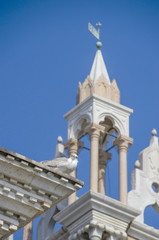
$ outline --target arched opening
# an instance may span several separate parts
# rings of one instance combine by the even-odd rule
[[[79,140],[85,135],[84,130],[89,123],[88,124],[87,119],[83,118],[81,118],[79,123],[78,126],[79,124],[79,129],[77,129],[76,135],[78,140]]]
[[[113,146],[113,139],[115,139],[119,134],[117,130],[114,126],[114,124],[111,118],[107,117],[105,117],[104,120],[99,123],[99,125],[103,126],[105,128],[105,132],[101,135],[99,142],[99,146],[100,150],[106,151],[110,148]],[[107,147],[107,150],[106,149]]]
[[[114,146],[113,142],[117,137],[119,135],[119,131],[114,127],[114,123],[112,119],[108,117],[105,117],[103,122],[102,120],[99,124],[105,127],[105,131],[101,137],[99,143],[99,152],[104,152],[108,153],[112,155],[110,161],[108,158],[105,172],[105,189],[106,195],[114,198],[117,199],[119,198],[119,190],[118,181],[114,181],[114,176],[120,177],[119,176],[119,167],[118,154],[116,148],[114,148]],[[113,164],[110,163],[113,161]]]
[[[118,177],[119,173],[119,166],[118,155],[117,151],[114,147],[113,141],[116,139],[119,134],[118,128],[114,127],[114,121],[108,116],[103,119],[105,120],[99,122],[100,126],[104,127],[104,132],[100,134],[99,143],[99,167],[98,172],[99,170],[98,179],[98,191],[101,193],[105,194],[105,184],[106,186],[106,195],[107,195],[116,199],[118,199],[119,194],[118,190],[115,191],[114,189],[119,189],[118,185],[118,181],[114,181],[114,176]],[[79,150],[78,159],[77,178],[81,178],[82,177],[84,182],[88,182],[88,177],[90,174],[90,140],[89,135],[85,133],[85,129],[89,123],[85,117],[84,116],[77,122],[76,133],[77,139],[83,142],[83,146],[84,147]],[[102,170],[101,168],[101,160],[103,165],[103,158],[105,162],[105,156],[110,156],[111,153],[112,155],[113,162],[114,164],[112,166],[111,161],[107,160],[107,167],[105,170],[105,166]],[[88,185],[84,185],[82,189],[78,191],[77,195],[80,196],[89,190],[89,186]],[[100,187],[104,190],[103,191],[99,190]],[[105,176],[105,172],[106,170],[106,174]]]

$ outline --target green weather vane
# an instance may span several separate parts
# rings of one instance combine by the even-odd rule
[[[88,23],[88,30],[97,38],[98,42],[97,41],[96,45],[99,50],[101,48],[102,44],[100,41],[100,26],[103,25],[99,22],[95,25],[98,26],[98,30],[96,30],[96,27],[95,29],[91,23]]]

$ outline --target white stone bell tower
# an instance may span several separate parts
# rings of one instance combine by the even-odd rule
[[[78,199],[74,193],[69,197],[68,206],[51,218],[63,225],[60,229],[50,235],[45,240],[159,240],[159,231],[155,230],[139,221],[139,217],[141,221],[143,209],[147,205],[147,200],[142,197],[142,188],[143,184],[137,184],[138,179],[144,180],[143,169],[146,173],[147,169],[146,165],[148,162],[155,173],[158,172],[158,164],[156,169],[153,165],[158,161],[158,141],[156,137],[151,138],[151,146],[140,158],[140,163],[136,165],[141,169],[136,169],[133,179],[133,188],[129,196],[127,205],[127,154],[129,145],[133,144],[133,139],[129,137],[129,117],[133,110],[120,104],[120,93],[115,79],[111,82],[102,56],[101,49],[102,44],[99,40],[99,29],[100,23],[98,23],[98,31],[89,23],[89,29],[98,40],[97,45],[97,50],[90,74],[83,83],[79,83],[77,98],[77,105],[64,116],[68,122],[68,139],[64,145],[68,150],[69,154],[74,153],[78,153],[79,148],[85,148],[84,144],[80,141],[85,135],[89,135],[90,143],[90,190]],[[114,137],[112,148],[117,145],[119,156],[119,201],[111,198],[105,195],[105,169],[108,161],[112,156],[109,152],[110,148],[106,150],[106,146],[111,139],[110,136]],[[147,176],[152,175],[151,183],[155,188],[156,192],[150,195],[152,204],[156,203],[154,207],[158,209],[158,178],[151,174],[152,170]],[[148,179],[144,186],[145,193],[151,189],[146,186]],[[149,159],[152,148],[155,153],[151,153],[151,159],[155,155],[155,160]],[[73,172],[74,177],[77,172]],[[137,208],[139,203],[140,209]]]
[[[96,45],[97,49],[93,64],[89,75],[83,83],[79,83],[77,97],[77,105],[64,116],[68,122],[68,141],[65,146],[69,148],[74,145],[77,154],[78,148],[77,144],[79,144],[78,140],[82,138],[85,134],[89,135],[91,144],[90,163],[90,188],[91,190],[105,194],[105,169],[107,162],[107,160],[111,158],[111,154],[105,151],[106,146],[112,133],[115,132],[116,136],[118,136],[113,143],[114,145],[118,146],[119,156],[119,170],[120,200],[125,203],[127,202],[127,156],[128,146],[133,143],[133,139],[129,137],[129,117],[133,110],[120,104],[120,92],[115,79],[111,83],[103,58],[101,50],[102,44],[99,40]],[[76,199],[72,199],[71,202]]]

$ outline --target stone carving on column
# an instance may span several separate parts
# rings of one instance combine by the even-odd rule
[[[114,140],[114,145],[118,146],[119,158],[119,200],[125,204],[127,204],[127,154],[129,145],[132,145],[133,143],[133,139],[125,136],[120,135],[119,137]]]
[[[83,143],[83,142],[77,140],[77,139],[72,138],[68,140],[64,143],[65,150],[66,149],[68,149],[69,155],[70,156],[72,154],[77,154],[78,156],[78,151],[81,147],[82,149]],[[76,192],[74,193],[70,196],[69,195],[68,201],[68,205],[72,204],[76,199]],[[75,177],[76,179],[76,170],[74,170],[71,174],[71,176]]]
[[[69,236],[68,240],[122,240],[127,240],[127,233],[124,231],[118,230],[111,226],[105,225],[94,220],[91,221],[91,222],[84,227],[78,230],[78,232],[73,234]]]
[[[135,220],[142,223],[144,222],[144,211],[146,207],[152,205],[155,210],[159,213],[159,144],[156,130],[154,128],[152,131],[152,136],[150,140],[150,145],[139,154],[139,158],[140,159],[135,162],[135,169],[132,173],[131,178],[132,189],[128,194],[128,205],[129,205],[141,211],[141,213]]]
[[[105,195],[105,172],[107,164],[107,161],[111,159],[112,154],[107,152],[102,152],[104,151],[100,152],[99,153],[99,167],[98,182],[98,192]]]
[[[91,146],[90,169],[90,189],[96,192],[98,192],[98,175],[99,159],[99,138],[102,133],[103,133],[105,128],[103,126],[92,123],[93,124],[89,124],[85,129],[85,132],[90,136]]]

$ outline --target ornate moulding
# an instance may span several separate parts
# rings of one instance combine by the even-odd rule
[[[86,125],[90,123],[94,123],[99,124],[104,121],[105,117],[111,120],[114,128],[115,128],[118,133],[125,136],[129,136],[129,117],[133,110],[122,105],[118,103],[116,103],[108,99],[101,97],[97,95],[93,94],[79,104],[66,114],[63,116],[67,119],[68,123],[68,139],[71,138],[78,138],[80,134],[83,130]]]
[[[86,239],[90,239],[94,236],[98,236],[101,240],[104,234],[108,235],[112,237],[111,239],[127,239],[127,230],[130,224],[136,216],[141,213],[133,208],[127,206],[116,200],[98,193],[92,192],[94,191],[89,191],[72,204],[64,209],[54,217],[56,221],[59,221],[64,226],[65,234],[67,230],[67,236],[69,240],[82,239],[82,235],[88,235],[88,238],[83,238]],[[59,237],[58,239],[58,232],[55,232],[50,236],[49,240],[62,239]],[[61,232],[61,230],[58,231]]]
[[[82,240],[87,239],[91,239],[91,237],[95,236],[99,239],[105,240],[106,239],[119,240],[123,239],[134,240],[136,239],[141,240],[159,240],[159,231],[147,225],[134,221],[137,216],[140,215],[140,211],[136,210],[132,207],[126,205],[116,200],[98,193],[93,192],[89,191],[81,197],[74,203],[64,209],[55,216],[55,220],[60,222],[63,226],[62,228],[52,234],[47,240],[59,240],[66,239],[73,240],[78,239]]]
[[[91,80],[90,76],[87,77],[83,83],[82,85],[80,81],[79,83],[77,95],[77,104],[79,104],[80,103],[93,94],[95,94],[101,97],[112,100],[113,102],[120,103],[120,92],[115,79],[113,79],[112,83],[108,82],[102,74],[98,79],[98,80],[94,82],[95,81]]]

